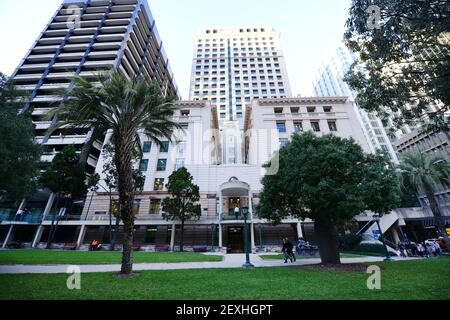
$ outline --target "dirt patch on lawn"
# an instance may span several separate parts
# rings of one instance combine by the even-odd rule
[[[353,263],[351,264],[321,264],[307,265],[295,266],[299,268],[318,270],[340,271],[348,272],[361,272],[365,273],[366,272],[369,265],[368,264],[358,263]],[[381,266],[379,266],[381,270],[385,269]]]

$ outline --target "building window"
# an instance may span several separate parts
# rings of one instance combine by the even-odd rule
[[[160,214],[161,208],[161,200],[159,199],[151,199],[150,202],[149,214]]]
[[[167,159],[159,159],[157,163],[157,171],[165,171],[166,169],[167,163]]]
[[[334,132],[337,131],[336,121],[328,121],[329,130]]]
[[[139,213],[140,208],[140,204],[141,200],[139,199],[137,199],[133,201],[133,204],[132,211],[134,215],[138,215]]]
[[[314,132],[320,132],[320,126],[318,121],[312,121],[311,124],[311,126]]]
[[[285,132],[286,132],[286,127],[285,122],[277,122],[276,126],[277,125],[278,132],[282,133]]]
[[[280,148],[281,148],[288,144],[289,141],[288,138],[280,138],[279,140]]]
[[[328,113],[332,111],[332,107],[330,106],[324,106],[323,108],[324,112]]]
[[[148,166],[149,160],[147,159],[143,159],[145,160],[141,160],[140,164],[139,169],[141,172],[146,172],[148,170]]]
[[[302,132],[303,130],[302,122],[294,122],[294,130],[297,134],[297,132]]]
[[[165,153],[167,153],[169,150],[169,141],[162,141],[161,144],[160,148],[160,152]]]
[[[164,187],[164,178],[156,178],[154,184],[154,191],[162,191]]]
[[[151,152],[152,143],[150,142],[144,142],[143,149],[143,153],[147,153]]]
[[[307,107],[307,112],[310,113],[314,113],[316,110],[316,108],[314,107]]]
[[[187,123],[184,123],[180,124],[181,129],[186,130],[188,130],[189,126],[189,124]]]
[[[185,159],[183,159],[179,158],[181,159],[176,159],[175,170],[177,170],[181,168],[185,167]]]
[[[150,245],[156,244],[156,239],[157,227],[155,226],[151,226],[146,229],[146,231],[144,243]]]
[[[177,149],[179,154],[185,154],[187,147],[187,142],[185,141],[180,141],[179,143],[178,141]]]

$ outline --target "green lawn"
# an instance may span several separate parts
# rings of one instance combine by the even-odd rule
[[[99,300],[112,299],[151,299],[160,300],[173,299],[177,300],[188,299],[201,300],[222,299],[226,300],[239,299],[385,299],[393,300],[402,299],[450,299],[450,258],[435,258],[431,259],[379,263],[385,267],[381,274],[381,290],[369,290],[366,285],[369,274],[361,272],[319,270],[299,267],[258,268],[249,270],[243,269],[212,269],[149,271],[140,272],[138,278],[116,279],[111,273],[81,274],[81,290],[67,290],[66,285],[68,274],[48,275],[0,275],[0,299],[64,299],[71,300],[76,299]]]
[[[27,264],[31,265],[36,264],[75,264],[79,265],[88,264],[121,264],[121,252],[99,251],[68,251],[46,250],[37,250],[0,250],[0,264]],[[184,262],[222,261],[223,257],[218,255],[206,255],[199,253],[190,253],[148,252],[134,252],[134,263],[150,263],[167,262],[169,263]]]
[[[261,254],[260,257],[261,258],[265,260],[279,260],[284,259],[284,255],[282,254],[271,254],[273,255],[265,254]],[[361,255],[348,253],[341,253],[340,256],[342,258],[350,258],[365,257],[365,255]],[[296,256],[297,259],[303,259],[320,258],[318,257],[302,257]]]

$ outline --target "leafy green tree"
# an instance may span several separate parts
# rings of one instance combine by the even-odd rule
[[[63,107],[56,108],[50,112],[49,117],[58,116],[59,122],[49,130],[51,132],[59,128],[84,128],[92,130],[90,142],[103,139],[109,129],[111,132],[111,143],[114,149],[114,156],[113,160],[117,173],[117,188],[119,195],[119,205],[121,218],[124,224],[125,238],[123,245],[123,249],[121,273],[127,275],[132,273],[132,250],[134,234],[134,223],[133,204],[136,187],[133,178],[133,166],[134,150],[141,147],[140,134],[144,134],[157,143],[162,144],[160,139],[165,138],[170,140],[174,129],[181,127],[171,120],[174,111],[171,101],[176,97],[166,97],[163,93],[160,84],[143,77],[134,76],[129,79],[118,70],[112,70],[100,75],[96,81],[98,85],[80,76],[75,76],[73,84],[66,93],[68,98]]]
[[[67,145],[57,154],[55,156],[40,178],[41,185],[49,189],[54,193],[56,198],[55,205],[55,210],[58,210],[58,204],[62,198],[64,201],[64,206],[66,207],[70,198],[83,197],[86,193],[88,188],[86,174],[84,164],[80,160],[80,155],[77,153],[74,145]],[[47,247],[50,248],[59,222],[59,216],[57,212],[52,221],[52,225],[47,243]],[[56,219],[56,225],[54,225],[55,217]]]
[[[350,86],[358,92],[358,104],[364,109],[377,112],[384,119],[393,115],[394,124],[398,126],[418,121],[426,111],[431,119],[430,129],[449,129],[449,124],[444,114],[450,108],[450,32],[449,28],[450,20],[448,1],[434,0],[352,0],[345,38],[346,45],[361,58],[351,68],[345,79]],[[427,109],[433,104],[435,109]]]
[[[399,185],[396,172],[390,165],[390,161],[381,154],[365,154],[360,146],[352,139],[343,139],[334,135],[325,135],[318,137],[310,132],[299,135],[294,135],[291,142],[279,150],[279,171],[274,175],[265,175],[262,180],[263,187],[259,204],[256,209],[259,216],[267,219],[277,224],[290,215],[302,219],[309,218],[314,220],[314,229],[318,244],[322,263],[340,263],[336,229],[363,211],[368,210],[382,214],[388,212],[397,206],[399,198]]]
[[[40,146],[34,142],[34,126],[32,122],[31,115],[28,113],[19,114],[21,97],[23,93],[18,91],[12,82],[8,80],[6,76],[0,73],[0,201],[8,199],[18,203],[24,198],[28,197],[34,194],[37,189],[37,179],[39,172]]]
[[[450,187],[450,164],[448,157],[428,155],[421,153],[408,153],[401,159],[400,172],[403,179],[404,186],[410,186],[414,187],[417,193],[425,193],[429,203],[430,208],[434,216],[436,225],[440,236],[443,236],[447,244],[448,248],[450,248],[450,242],[446,234],[444,226],[445,226],[438,202],[434,195],[440,186]]]
[[[199,187],[193,183],[193,178],[186,168],[183,167],[175,171],[170,175],[168,183],[166,187],[171,196],[164,199],[163,202],[163,217],[168,220],[181,220],[180,241],[180,251],[183,252],[183,247],[184,229],[185,221],[195,218],[199,219],[201,215],[201,205],[197,203],[200,201]]]

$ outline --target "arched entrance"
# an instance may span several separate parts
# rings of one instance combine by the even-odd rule
[[[244,253],[244,224],[243,207],[248,207],[248,214],[247,218],[250,226],[252,243],[252,248],[254,243],[253,239],[252,218],[252,207],[250,186],[245,182],[239,181],[237,177],[232,177],[220,186],[220,199],[219,201],[221,229],[223,236],[219,241],[222,240],[223,245],[226,249],[227,253]]]

